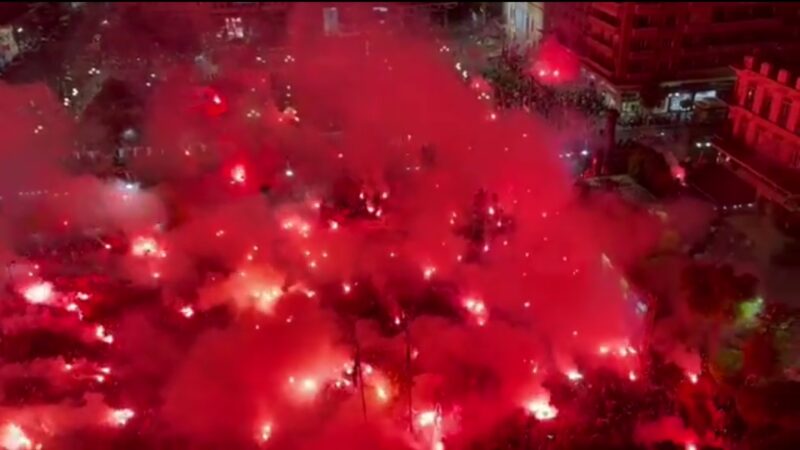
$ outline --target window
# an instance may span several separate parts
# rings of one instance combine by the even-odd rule
[[[633,23],[634,28],[645,28],[650,26],[651,22],[649,17],[647,16],[635,16]]]
[[[764,91],[759,113],[763,118],[769,119],[772,103],[772,95],[768,91]]]
[[[788,99],[784,99],[781,103],[776,123],[780,126],[788,130],[788,122],[789,114],[791,107],[791,101]]]
[[[756,87],[754,82],[748,82],[745,93],[745,97],[743,102],[743,106],[748,110],[752,110],[754,102],[755,94]]]
[[[323,8],[323,27],[325,35],[331,35],[339,33],[339,18],[338,9],[334,7]]]

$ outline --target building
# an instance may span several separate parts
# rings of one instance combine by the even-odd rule
[[[745,57],[742,65],[734,68],[736,75],[735,93],[729,105],[729,126],[726,132],[711,143],[718,152],[720,161],[741,178],[756,188],[761,204],[770,206],[771,211],[779,217],[800,217],[800,61],[788,54],[789,59],[772,56]]]
[[[190,3],[166,2],[157,2],[147,4],[147,12],[172,17],[178,22],[185,21],[198,23],[197,29],[208,28],[208,23],[222,31],[221,36],[229,40],[244,40],[255,39],[269,47],[280,47],[288,43],[290,32],[299,30],[303,33],[319,33],[330,36],[352,35],[361,32],[367,22],[389,27],[408,24],[412,19],[427,18],[434,23],[448,20],[445,12],[455,7],[457,2],[390,2],[363,4],[342,2],[314,3],[270,2],[194,2]],[[290,25],[291,13],[302,10],[302,21],[295,23],[298,28],[294,31]],[[129,3],[129,7],[140,7]]]
[[[508,43],[521,48],[527,48],[536,47],[541,42],[544,24],[544,2],[503,2],[503,10],[505,26],[505,32]]]
[[[644,108],[660,112],[680,113],[690,110],[694,101],[707,97],[718,96],[732,87],[734,75],[729,66],[757,48],[764,48],[777,45],[792,45],[794,51],[800,50],[800,2],[611,2],[547,3],[545,16],[545,34],[551,35],[580,55],[588,74],[596,79],[612,104],[625,116],[637,114]]]

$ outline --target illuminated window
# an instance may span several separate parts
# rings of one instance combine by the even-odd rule
[[[339,33],[339,18],[338,9],[334,7],[323,8],[323,26],[325,35],[331,35]]]
[[[244,31],[243,22],[241,17],[225,17],[225,27],[226,33],[229,39],[240,39],[244,38]]]

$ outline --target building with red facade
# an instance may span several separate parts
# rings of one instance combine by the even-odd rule
[[[679,113],[690,110],[693,101],[731,89],[735,74],[728,68],[758,47],[786,46],[787,52],[800,50],[800,3],[756,2],[581,2],[577,3],[546,3],[544,30],[580,55],[589,74],[597,79],[610,101],[623,115],[638,113],[643,106],[654,111]]]
[[[786,212],[796,216],[800,211],[800,60],[791,55],[780,57],[745,57],[742,65],[735,67],[736,77],[735,93],[729,106],[729,126],[726,134],[713,141],[713,146],[719,153],[721,162],[750,184],[756,188],[759,198],[779,207],[776,212]]]

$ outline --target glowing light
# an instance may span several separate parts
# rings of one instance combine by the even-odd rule
[[[481,326],[485,325],[485,324],[488,319],[488,314],[489,314],[484,302],[482,300],[474,298],[466,298],[463,302],[464,307],[475,319],[478,325]]]
[[[153,255],[157,254],[160,250],[157,242],[153,237],[140,236],[135,238],[133,242],[131,247],[131,251],[134,256],[141,257]]]
[[[318,387],[318,383],[313,379],[309,378],[306,378],[302,380],[300,387],[301,390],[306,393],[313,393],[317,391]]]
[[[348,283],[344,283],[343,282],[342,287],[344,294],[349,294],[352,290],[352,286]]]
[[[583,379],[583,375],[579,372],[577,370],[573,369],[566,372],[566,374],[565,374],[570,381],[578,381],[582,379]]]
[[[558,409],[550,404],[548,399],[544,398],[536,399],[530,402],[526,406],[527,410],[538,420],[543,421],[547,421],[555,419],[558,414]]]
[[[697,450],[697,446],[693,443],[687,443],[685,446],[685,450]]]
[[[34,446],[32,442],[18,425],[11,423],[4,427],[0,441],[0,447],[7,450],[25,450],[30,449]]]
[[[186,318],[191,318],[195,314],[194,309],[190,306],[185,306],[180,309],[180,313]]]
[[[338,230],[339,226],[338,222],[332,220],[332,221],[329,222],[329,228],[333,231],[334,231]]]
[[[266,313],[271,312],[276,301],[281,297],[282,293],[281,289],[278,286],[265,289],[257,289],[251,292],[251,296],[257,301],[257,308],[261,311]]]
[[[125,408],[127,409],[116,409],[111,411],[109,415],[109,422],[113,425],[119,427],[125,426],[135,415],[135,411]]]
[[[424,278],[429,281],[436,272],[436,268],[432,266],[428,266],[424,268],[423,272]]]
[[[699,379],[698,374],[690,372],[686,374],[688,378],[692,384],[697,384]]]
[[[54,294],[53,285],[48,282],[38,282],[24,289],[23,294],[24,298],[31,304],[45,304],[49,303],[53,300]]]
[[[83,292],[79,292],[75,294],[77,299],[82,301],[86,301],[89,299],[89,295],[87,293]]]
[[[222,104],[222,101],[221,97],[217,94],[215,94],[212,99],[212,102],[216,105],[218,105]]]
[[[429,410],[422,412],[417,415],[417,424],[421,427],[427,427],[433,425],[438,420],[438,416],[436,411]]]
[[[272,435],[272,423],[266,423],[261,426],[259,432],[259,440],[261,444],[263,444],[269,441]]]
[[[98,325],[95,330],[95,336],[100,340],[105,343],[110,345],[115,341],[113,335],[107,334],[105,329],[103,325]]]
[[[246,170],[244,166],[240,164],[235,166],[231,169],[230,175],[232,184],[244,184],[246,181]]]
[[[605,355],[609,353],[610,350],[608,346],[604,345],[601,345],[598,350],[601,355]]]
[[[387,401],[389,397],[387,392],[383,387],[379,386],[375,387],[375,392],[378,399],[383,402]]]
[[[637,380],[637,376],[635,372],[633,371],[629,371],[628,375],[628,379],[633,382]]]
[[[291,168],[287,168],[284,173],[286,177],[290,177],[290,178],[294,176],[294,172]]]

